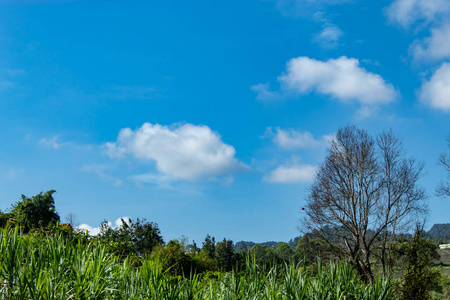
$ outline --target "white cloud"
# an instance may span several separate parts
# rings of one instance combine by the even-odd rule
[[[317,11],[317,9],[323,8],[329,5],[337,5],[347,3],[353,0],[277,0],[276,8],[286,15],[305,16],[311,15],[311,12]]]
[[[443,63],[433,74],[429,81],[424,82],[419,93],[420,100],[424,103],[436,109],[448,112],[450,112],[450,63]]]
[[[96,227],[93,227],[87,224],[81,224],[77,226],[76,225],[76,230],[81,231],[87,231],[89,235],[95,236],[99,234],[100,232],[100,226]],[[111,225],[111,222],[108,222],[109,225]]]
[[[422,60],[426,60],[435,61],[450,58],[450,25],[448,21],[450,17],[450,0],[394,0],[390,6],[386,8],[386,13],[390,21],[401,25],[406,28],[413,26],[419,29],[427,29],[431,27],[429,36],[421,40],[416,40],[410,47],[410,53],[415,61]]]
[[[39,144],[44,146],[47,147],[55,149],[59,149],[59,148],[68,144],[67,142],[60,142],[61,135],[54,135],[51,139],[43,138],[39,140]]]
[[[79,169],[82,171],[86,171],[85,172],[100,174],[104,173],[104,171],[108,169],[108,166],[106,165],[93,164],[89,165],[85,165]]]
[[[266,131],[266,135],[273,136],[272,142],[281,148],[290,150],[295,149],[301,149],[318,147],[324,145],[326,142],[325,137],[321,140],[316,140],[311,133],[306,131],[302,132],[291,129],[287,129],[285,130],[278,127],[274,130],[276,130],[275,134],[270,126]]]
[[[114,223],[116,226],[114,227],[118,227],[122,226],[123,221],[124,222],[128,225],[130,225],[131,222],[130,217],[126,216],[125,217],[121,217],[116,219]]]
[[[379,107],[375,106],[363,106],[356,112],[355,116],[357,120],[358,118],[359,120],[364,119],[371,117],[372,117],[378,113],[379,109]]]
[[[142,126],[134,131],[129,128],[125,128],[120,131],[116,142],[110,142],[105,144],[106,153],[112,158],[123,157],[129,154],[142,161],[154,161],[159,172],[175,179],[192,180],[235,172],[248,167],[235,158],[235,149],[230,145],[223,143],[219,134],[213,131],[207,126],[188,124],[170,127],[157,124],[145,123]]]
[[[100,232],[100,226],[96,227],[91,226],[87,224],[81,224],[75,227],[75,229],[79,231],[85,231],[87,230],[89,235],[95,236],[99,234]],[[113,229],[121,226],[122,224],[122,218],[125,222],[125,223],[129,225],[130,223],[130,218],[126,216],[125,217],[121,217],[116,219],[114,223],[115,225],[116,226],[112,226],[112,222],[108,221],[107,222],[108,227],[113,228]]]
[[[450,24],[447,23],[442,26],[438,28],[431,29],[431,35],[421,41],[417,41],[411,45],[410,50],[415,60],[437,60],[450,58]]]
[[[94,164],[90,164],[92,165],[86,165],[82,166],[79,170],[84,172],[93,173],[97,175],[101,180],[106,181],[113,181],[115,186],[120,186],[123,184],[122,180],[111,175],[108,172],[110,168],[108,165]]]
[[[286,183],[290,184],[299,183],[307,183],[313,181],[316,174],[317,168],[316,166],[308,165],[293,165],[291,166],[280,166],[274,170],[268,175],[263,178],[263,180],[268,182],[275,183]]]
[[[339,43],[339,39],[342,37],[343,33],[341,29],[336,25],[328,22],[327,22],[322,25],[322,31],[314,37],[314,41],[320,44],[322,47],[327,48],[333,48],[337,47]]]
[[[332,96],[343,102],[355,100],[365,105],[391,102],[396,98],[398,93],[392,85],[385,82],[380,75],[369,72],[365,69],[359,66],[359,60],[354,58],[348,58],[343,56],[336,59],[330,59],[327,61],[320,61],[306,57],[300,57],[292,59],[287,63],[286,73],[278,77],[278,81],[282,84],[282,89],[286,92],[294,92],[300,94],[305,94],[315,90],[320,93]]]
[[[145,174],[140,174],[131,176],[130,179],[134,181],[138,184],[143,183],[150,183],[158,185],[160,187],[169,188],[173,188],[171,184],[174,179],[173,177],[168,175],[163,174],[147,173],[143,173]]]
[[[419,20],[427,23],[438,21],[443,17],[450,12],[450,0],[396,0],[385,10],[390,21],[394,23],[397,23],[404,27],[408,27]]]
[[[257,93],[257,95],[256,99],[258,100],[267,101],[280,99],[281,97],[279,93],[275,91],[270,91],[270,84],[268,83],[262,84],[264,83],[262,83],[254,85],[249,88],[256,93]]]

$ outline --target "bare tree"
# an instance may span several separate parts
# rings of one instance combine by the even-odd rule
[[[445,166],[444,167],[448,173],[448,178],[447,182],[441,182],[440,184],[436,190],[436,194],[441,197],[449,197],[450,195],[450,157],[449,159],[450,154],[446,153],[442,153],[440,156],[439,160],[439,164],[443,166]],[[447,141],[450,148],[450,135],[447,139]]]
[[[384,273],[392,264],[390,243],[388,245],[388,238],[395,239],[396,232],[404,232],[411,228],[412,225],[416,226],[421,220],[420,216],[426,213],[427,207],[424,201],[426,197],[424,190],[416,184],[423,173],[423,163],[418,163],[412,158],[404,158],[406,152],[402,145],[401,140],[391,131],[381,133],[378,137],[377,142],[379,150],[380,181],[381,191],[381,196],[377,204],[376,220],[374,228],[379,228],[375,232],[375,236],[381,229],[382,238],[380,256]]]
[[[69,213],[65,218],[66,222],[70,224],[70,226],[74,229],[79,225],[76,215],[73,213]]]
[[[417,184],[423,169],[423,165],[417,163],[412,159],[404,159],[404,151],[401,142],[391,131],[382,133],[376,140],[365,131],[352,126],[339,129],[336,136],[330,142],[327,156],[319,168],[307,199],[305,222],[310,230],[316,229],[322,232],[325,239],[330,240],[343,251],[359,273],[369,281],[373,282],[372,258],[376,242],[381,242],[381,252],[383,267],[387,262],[386,253],[390,250],[386,246],[389,237],[399,230],[405,230],[411,222],[411,217],[426,211],[424,191]],[[330,228],[335,228],[334,233],[330,236]]]

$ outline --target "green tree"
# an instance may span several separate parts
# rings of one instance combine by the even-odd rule
[[[216,252],[215,255],[217,265],[220,270],[229,271],[231,271],[235,265],[237,258],[234,251],[233,242],[230,240],[226,240],[224,237],[223,241],[217,243],[215,247]]]
[[[169,273],[176,275],[189,275],[191,271],[195,271],[196,268],[193,264],[191,257],[186,254],[182,246],[179,241],[175,240],[171,240],[164,246],[160,245],[155,248],[150,257],[151,259],[158,260],[162,263],[163,270],[169,270]]]
[[[99,238],[108,243],[111,250],[119,256],[124,258],[132,254],[134,254],[143,257],[150,254],[155,247],[159,245],[163,245],[164,242],[157,224],[153,222],[147,222],[145,218],[141,219],[137,218],[136,221],[129,219],[126,220],[122,219],[122,224],[115,228],[111,228],[106,221],[101,224]]]
[[[131,240],[131,231],[127,223],[122,219],[122,223],[119,227],[115,228],[111,227],[105,219],[100,225],[100,232],[97,237],[102,243],[106,244],[108,251],[114,254],[121,259],[124,259],[130,256],[137,255],[135,251],[134,245]]]
[[[275,251],[275,255],[277,256],[279,262],[282,263],[287,263],[294,259],[294,252],[288,244],[283,242],[279,242],[278,246]]]
[[[313,234],[306,234],[298,240],[298,243],[294,251],[296,259],[303,262],[307,265],[315,265],[317,262],[318,257],[323,261],[328,261],[333,260],[337,258],[341,258],[340,249],[327,241],[319,237],[314,238]]]
[[[202,252],[203,252],[209,257],[213,259],[215,258],[216,247],[215,238],[210,236],[211,235],[207,234],[203,243],[202,244]]]
[[[408,300],[412,299],[419,300],[431,299],[430,292],[440,276],[439,271],[433,270],[430,266],[432,259],[438,259],[437,246],[434,242],[421,237],[421,230],[417,229],[413,238],[406,246],[406,262],[403,277],[403,283],[400,289],[401,295],[400,300]]]
[[[303,237],[298,240],[298,243],[294,251],[295,254],[299,260],[303,260],[304,264],[309,264],[314,261],[315,257],[311,248],[310,245],[308,236],[305,234]]]
[[[164,242],[157,224],[153,222],[147,222],[145,218],[141,219],[137,218],[136,221],[131,220],[129,225],[131,236],[131,240],[134,245],[136,252],[140,255],[146,255],[151,253],[155,246],[164,244]],[[126,223],[122,221],[123,224]]]
[[[26,231],[48,226],[49,224],[59,222],[60,218],[55,209],[55,203],[52,195],[55,193],[55,190],[50,190],[44,193],[42,192],[35,196],[29,198],[24,195],[21,196],[22,200],[12,205],[11,210],[11,214],[24,229]]]
[[[264,265],[268,266],[275,263],[277,261],[277,257],[272,249],[265,245],[257,244],[255,244],[249,251],[249,255],[254,258],[256,263],[259,265]]]

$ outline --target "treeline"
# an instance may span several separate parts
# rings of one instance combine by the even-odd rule
[[[281,242],[270,246],[266,245],[241,243],[237,251],[232,240],[226,239],[216,241],[214,237],[207,235],[200,247],[194,242],[190,244],[185,237],[165,243],[160,234],[157,224],[139,220],[122,220],[122,225],[115,228],[108,227],[104,224],[99,235],[90,239],[97,241],[106,246],[107,251],[123,261],[130,260],[137,268],[149,261],[154,261],[159,263],[163,273],[183,277],[194,274],[200,274],[202,278],[222,280],[224,272],[235,274],[248,271],[249,260],[265,272],[272,272],[290,266],[300,267],[313,276],[319,276],[322,262],[349,262],[339,246],[329,242],[333,238],[323,239],[318,232],[312,232],[291,241],[298,241],[294,249],[287,243]],[[375,242],[372,255],[372,264],[376,274],[395,279],[392,286],[401,299],[430,299],[431,292],[438,299],[444,299],[450,295],[449,285],[450,279],[446,276],[441,275],[439,269],[432,267],[432,260],[439,260],[438,242],[423,238],[423,232],[419,227],[414,235],[405,235],[391,236],[388,242],[390,248],[389,265],[389,273],[384,273],[381,259],[382,253],[381,249],[382,241]],[[330,234],[340,229],[329,229]],[[361,281],[366,281],[364,277],[357,276]],[[379,284],[379,278],[371,284]],[[354,270],[354,266],[350,262],[349,266]]]
[[[298,242],[295,248],[285,243],[275,243],[271,245],[249,244],[248,246],[244,243],[238,251],[232,240],[226,239],[216,241],[215,237],[207,235],[201,245],[191,243],[185,238],[165,242],[157,224],[143,219],[122,219],[122,224],[114,228],[110,227],[106,221],[100,225],[100,233],[96,236],[90,236],[85,233],[65,224],[59,224],[60,217],[56,210],[53,196],[56,191],[50,190],[31,197],[21,195],[21,200],[15,203],[4,213],[0,212],[0,224],[4,227],[13,227],[18,226],[22,232],[34,235],[41,234],[61,233],[67,235],[74,235],[86,241],[95,241],[105,245],[107,251],[122,260],[130,258],[139,266],[145,258],[161,261],[163,269],[173,274],[187,274],[193,271],[199,273],[209,271],[228,271],[243,268],[247,256],[254,257],[257,264],[266,266],[291,262],[296,263],[302,261],[307,265],[315,264],[317,257],[321,257],[325,259],[336,258],[331,247],[324,242],[317,239],[310,240],[307,236],[294,240]]]
[[[441,244],[450,243],[450,223],[446,223],[444,224],[435,224],[427,231],[422,233],[424,237],[439,243]],[[260,243],[256,243],[251,241],[240,241],[235,244],[235,251],[241,251],[245,249],[249,249],[253,247],[253,246],[257,244],[271,248],[276,249],[280,243],[285,243],[283,242],[269,241]],[[297,247],[298,243],[302,236],[298,236],[286,242],[291,248],[291,249],[295,249]],[[404,239],[410,239],[414,236],[411,234],[405,234],[401,237]],[[309,236],[311,234],[306,234]]]
[[[142,259],[150,258],[161,261],[164,269],[169,269],[172,274],[186,274],[192,271],[198,272],[213,271],[228,271],[241,268],[244,264],[247,256],[253,257],[257,264],[267,266],[301,262],[307,266],[315,265],[318,257],[325,261],[337,259],[346,259],[345,253],[337,246],[339,238],[345,233],[338,227],[330,227],[320,232],[316,230],[291,240],[287,243],[281,242],[270,242],[259,244],[248,242],[238,242],[235,246],[232,240],[226,239],[216,241],[215,237],[207,235],[201,245],[197,245],[194,241],[190,244],[186,237],[165,242],[157,224],[143,219],[122,219],[121,225],[112,229],[105,220],[100,226],[100,233],[96,236],[90,236],[69,226],[59,224],[60,218],[56,210],[53,195],[56,191],[50,190],[31,197],[21,195],[21,200],[11,205],[5,214],[0,211],[0,224],[4,227],[10,227],[19,226],[22,232],[32,234],[62,232],[67,235],[76,235],[83,239],[96,241],[104,245],[108,251],[120,259],[132,258],[138,265]],[[391,268],[405,263],[405,248],[412,237],[411,235],[399,235],[388,239],[389,247],[392,251],[388,263]],[[381,240],[375,242],[373,249],[373,259],[372,263],[376,266],[381,261]],[[445,232],[445,225],[435,225],[430,232]],[[438,243],[427,240],[428,249],[437,249]],[[436,250],[429,255],[436,257]]]
[[[201,245],[197,245],[194,241],[190,244],[185,236],[177,240],[171,240],[166,243],[164,242],[157,224],[140,219],[134,220],[122,220],[122,224],[114,228],[109,227],[105,221],[100,227],[100,233],[95,237],[90,237],[106,245],[109,252],[122,259],[133,257],[138,264],[139,259],[146,258],[160,261],[164,270],[168,270],[171,274],[178,275],[187,274],[193,271],[197,273],[218,271],[223,272],[244,268],[247,257],[252,257],[258,265],[267,267],[292,263],[296,264],[302,261],[306,266],[315,265],[318,256],[327,259],[338,258],[332,254],[333,249],[324,242],[317,240],[310,241],[306,235],[298,241],[298,245],[293,249],[286,243],[277,243],[277,247],[257,244],[247,248],[245,244],[237,251],[232,240],[224,238],[223,240],[216,241],[215,237],[207,235]]]
[[[138,266],[131,257],[122,260],[107,251],[107,246],[95,239],[85,240],[82,235],[69,235],[47,232],[23,234],[16,229],[0,229],[0,299],[10,300],[37,299],[69,299],[76,300],[97,299],[138,300],[142,299],[163,300],[230,300],[253,299],[269,300],[280,299],[296,299],[300,300],[313,299],[396,300],[392,280],[379,278],[372,284],[362,281],[349,265],[343,262],[323,266],[319,263],[315,272],[310,272],[305,268],[292,264],[268,269],[255,263],[251,258],[246,259],[244,269],[227,272],[216,272],[210,277],[208,273],[196,274],[192,272],[183,276],[177,276],[164,269],[158,260],[142,259]]]
[[[319,276],[322,262],[349,262],[335,238],[343,235],[342,229],[329,227],[324,231],[314,231],[285,243],[255,244],[240,242],[236,248],[232,240],[226,239],[216,241],[215,237],[207,235],[201,245],[190,243],[185,237],[165,242],[157,224],[143,219],[122,219],[122,225],[112,228],[105,220],[100,227],[100,233],[96,236],[91,236],[82,231],[78,231],[67,224],[61,224],[59,215],[56,211],[53,197],[54,189],[31,197],[22,196],[21,200],[11,206],[6,213],[0,213],[0,221],[3,228],[16,228],[15,236],[24,239],[29,255],[36,252],[29,249],[36,247],[43,241],[47,243],[55,239],[63,241],[64,247],[77,247],[81,251],[96,250],[91,252],[109,256],[114,263],[128,265],[136,271],[147,267],[150,261],[157,265],[154,270],[172,278],[191,278],[196,275],[203,280],[225,280],[224,274],[230,273],[235,275],[249,271],[249,261],[265,272],[282,269],[288,272],[287,266],[297,266],[312,276]],[[431,261],[438,258],[438,243],[424,238],[422,230],[417,230],[415,236],[401,235],[389,237],[387,242],[391,254],[388,261],[389,269],[396,272],[385,273],[381,261],[382,253],[381,248],[383,242],[375,239],[371,262],[377,274],[382,274],[388,278],[394,275],[400,279],[395,281],[394,287],[399,295],[414,295],[415,299],[426,299],[432,289],[443,295],[448,295],[448,278],[440,277],[439,272],[431,267]],[[11,231],[3,231],[4,239],[10,239]],[[9,282],[5,273],[2,278],[3,286]],[[424,298],[417,297],[422,293]],[[3,245],[9,249],[11,245]],[[363,276],[360,280],[367,281]],[[327,236],[322,238],[325,231]],[[349,266],[354,267],[350,261]]]

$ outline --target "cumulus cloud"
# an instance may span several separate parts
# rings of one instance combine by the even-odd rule
[[[421,21],[427,23],[438,21],[444,16],[450,12],[450,0],[395,0],[386,10],[386,14],[391,22],[399,24],[404,27],[408,27],[417,21]]]
[[[190,180],[232,173],[248,167],[235,158],[235,150],[233,146],[224,143],[218,133],[213,131],[207,126],[189,124],[169,126],[170,127],[157,124],[145,123],[141,127],[135,130],[128,128],[121,129],[116,142],[109,142],[105,144],[106,154],[113,158],[119,158],[130,155],[142,161],[151,161],[156,163],[156,167],[159,172],[175,179]]]
[[[450,112],[450,63],[443,63],[434,73],[428,81],[424,82],[419,93],[420,100],[433,108],[447,112]]]
[[[131,222],[130,217],[126,216],[124,217],[118,218],[116,219],[114,225],[115,223],[115,227],[119,227],[122,226],[123,222],[124,222],[128,225],[130,225]]]
[[[286,72],[277,78],[285,94],[293,93],[300,94],[307,94],[314,90],[319,93],[329,95],[343,102],[353,101],[357,101],[363,104],[368,105],[391,102],[396,98],[398,93],[392,85],[385,82],[380,75],[369,72],[365,69],[359,66],[359,60],[354,58],[348,58],[344,56],[336,59],[330,59],[327,61],[320,61],[306,57],[300,57],[292,59],[287,63]]]
[[[268,175],[263,178],[263,180],[272,183],[286,183],[290,184],[299,183],[307,183],[313,181],[316,174],[317,168],[316,166],[308,165],[296,165],[288,166],[282,165],[275,169]]]
[[[272,136],[272,142],[281,148],[289,150],[296,149],[314,148],[326,144],[327,140],[327,136],[325,136],[320,140],[316,140],[312,134],[307,131],[303,132],[290,129],[283,129],[276,127],[274,133],[271,127],[268,127],[266,131],[266,136]]]
[[[95,236],[99,234],[100,232],[100,226],[96,227],[91,226],[87,224],[81,224],[75,227],[75,229],[79,231],[87,231],[89,235]],[[121,226],[122,224],[122,219],[125,223],[130,224],[130,218],[126,216],[125,217],[121,217],[116,219],[114,223],[115,226],[112,226],[112,222],[108,221],[107,222],[107,226],[114,229]]]
[[[341,29],[336,25],[328,22],[327,22],[322,25],[322,31],[319,33],[314,37],[314,41],[320,44],[322,47],[327,48],[335,48],[337,47],[339,43],[339,39],[342,37],[343,33]]]
[[[87,224],[81,224],[77,226],[76,225],[76,230],[81,231],[87,231],[89,235],[95,236],[99,234],[100,232],[100,226],[96,227],[93,227]],[[108,225],[111,226],[111,222],[108,222]]]
[[[446,59],[450,58],[450,24],[447,23],[438,28],[431,29],[431,35],[421,41],[417,41],[411,45],[410,50],[415,60],[437,60]]]

